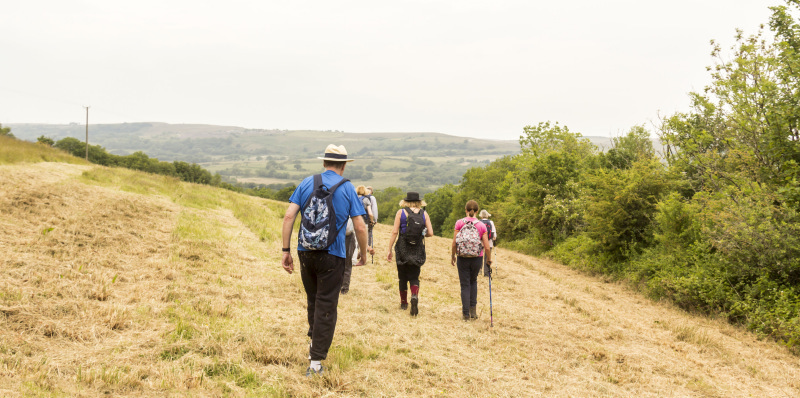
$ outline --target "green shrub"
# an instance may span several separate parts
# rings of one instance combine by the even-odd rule
[[[733,191],[726,193],[706,194],[698,195],[697,200],[703,209],[699,216],[702,221],[702,233],[717,255],[738,279],[744,282],[751,282],[766,275],[782,284],[797,285],[800,281],[800,218],[794,209],[776,203],[775,196],[762,190],[748,193]]]
[[[553,259],[567,265],[583,270],[593,272],[600,272],[602,268],[598,266],[599,260],[597,256],[598,243],[585,234],[580,234],[566,239],[547,253]]]
[[[596,241],[612,262],[621,262],[636,254],[653,243],[653,221],[659,200],[667,194],[670,185],[663,165],[655,159],[636,161],[630,169],[600,170],[590,180],[591,192],[587,200],[586,229],[588,236]]]
[[[657,212],[655,215],[655,220],[656,230],[654,236],[655,240],[661,245],[669,249],[676,250],[685,250],[701,238],[701,226],[699,222],[698,216],[700,209],[698,204],[685,199],[677,192],[672,192],[662,201],[657,204]]]

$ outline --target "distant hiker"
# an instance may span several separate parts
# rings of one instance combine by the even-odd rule
[[[290,203],[285,214],[282,227],[283,267],[290,275],[294,269],[290,248],[291,236],[296,216],[300,213],[302,218],[297,247],[302,281],[307,297],[308,335],[311,339],[310,350],[310,363],[305,376],[322,375],[321,361],[325,359],[332,342],[337,319],[337,309],[345,265],[345,223],[352,217],[356,237],[360,244],[360,260],[355,266],[364,265],[367,251],[375,253],[367,244],[367,229],[361,217],[365,212],[352,184],[342,176],[347,162],[354,161],[348,158],[345,146],[328,145],[322,158],[325,172],[304,179],[289,198]]]
[[[489,242],[489,251],[492,251],[494,242],[497,237],[497,231],[495,225],[492,220],[487,219],[492,216],[489,212],[484,209],[479,212],[480,221],[486,226],[488,232]],[[489,277],[491,274],[491,267],[486,262],[488,259],[488,257],[484,255],[483,273],[485,277]]]
[[[367,192],[366,196],[370,199],[371,203],[371,208],[374,221],[368,225],[369,239],[369,243],[372,248],[373,246],[373,226],[377,223],[379,219],[377,201],[373,193],[373,189],[370,185],[366,187]]]
[[[372,212],[371,200],[368,194],[366,186],[360,185],[355,189],[360,199],[366,213],[363,217],[365,222],[368,227],[368,244],[371,248],[373,244],[372,235],[372,228],[375,222],[376,218],[373,211]]]
[[[408,308],[407,291],[409,284],[411,291],[411,306],[410,315],[414,316],[418,315],[418,301],[420,268],[426,261],[424,238],[434,236],[430,218],[422,208],[427,205],[425,201],[421,200],[417,192],[407,192],[406,197],[398,203],[401,209],[397,211],[390,239],[387,260],[391,261],[393,256],[392,247],[397,239],[395,247],[396,261],[399,283],[399,290],[401,302],[400,308],[404,310]]]
[[[357,245],[356,242],[356,236],[352,218],[348,218],[345,234],[345,266],[341,290],[341,294],[347,294],[349,291],[353,262],[353,256]]]
[[[477,319],[477,278],[484,261],[483,256],[487,257],[486,264],[491,266],[492,260],[490,249],[484,253],[484,248],[490,247],[486,226],[475,217],[479,210],[478,202],[471,200],[466,203],[465,209],[466,217],[458,220],[455,224],[455,231],[451,249],[451,264],[457,266],[461,290],[462,314],[464,320]]]

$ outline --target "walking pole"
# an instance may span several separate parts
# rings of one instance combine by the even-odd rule
[[[493,272],[493,267],[489,265],[484,265],[486,266],[484,267],[489,269],[489,273],[490,279]],[[493,248],[494,247],[490,248],[487,250],[491,251],[493,261],[494,263],[494,255]]]
[[[492,283],[491,285],[492,277],[492,270],[490,267],[489,279],[489,283],[490,303],[490,327],[493,327],[493,323],[492,296],[492,288],[491,290]]]

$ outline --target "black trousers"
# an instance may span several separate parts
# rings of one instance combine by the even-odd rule
[[[415,286],[420,286],[419,278],[421,271],[421,267],[413,265],[406,265],[397,264],[398,277],[399,283],[399,290],[402,291],[408,290],[408,285]]]
[[[483,256],[479,257],[465,257],[457,256],[457,266],[459,277],[461,291],[462,315],[469,316],[469,307],[477,305],[477,295],[478,291],[477,284],[477,279],[483,264]]]
[[[298,255],[301,266],[301,278],[307,295],[308,335],[312,340],[312,346],[310,352],[311,360],[322,360],[326,359],[328,351],[331,345],[337,320],[337,311],[338,303],[345,265],[345,259],[334,256],[324,251],[299,251]]]

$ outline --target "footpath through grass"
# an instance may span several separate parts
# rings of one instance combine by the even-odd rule
[[[0,395],[9,396],[416,396],[555,396],[659,396],[800,396],[800,362],[779,345],[764,341],[722,322],[691,316],[667,306],[652,303],[618,285],[603,282],[549,262],[503,250],[497,251],[497,269],[493,283],[494,327],[489,326],[488,280],[480,278],[479,321],[461,322],[457,272],[449,263],[449,239],[427,239],[428,261],[421,271],[420,316],[415,319],[399,309],[395,266],[385,261],[389,227],[377,225],[375,263],[354,270],[350,293],[341,297],[338,327],[322,378],[306,379],[307,353],[305,297],[298,272],[290,276],[280,268],[279,230],[285,204],[128,170],[58,163],[0,165],[0,323]]]

